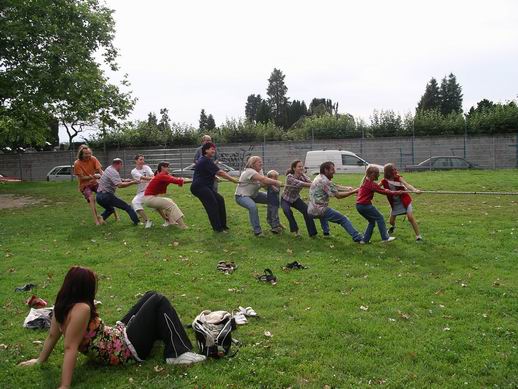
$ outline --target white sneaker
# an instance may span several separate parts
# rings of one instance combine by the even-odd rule
[[[386,240],[382,240],[383,243],[388,243],[393,241],[397,238],[395,237],[390,237]]]
[[[176,358],[166,358],[166,363],[169,364],[178,365],[182,364],[184,365],[188,365],[204,361],[207,359],[204,355],[198,354],[191,352],[185,352],[178,357]]]
[[[162,225],[162,227],[169,227],[171,224],[170,223],[166,221],[166,223],[165,221]]]
[[[145,224],[145,228],[147,229],[152,227],[153,226],[153,222],[151,220],[147,220]]]
[[[242,312],[236,312],[233,317],[235,321],[235,323],[239,325],[243,325],[247,323],[248,321],[245,316]]]

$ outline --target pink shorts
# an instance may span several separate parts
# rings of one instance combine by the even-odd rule
[[[94,184],[90,184],[84,187],[81,191],[81,192],[86,200],[88,203],[89,201],[89,199],[92,194],[97,192],[98,184],[96,183]]]

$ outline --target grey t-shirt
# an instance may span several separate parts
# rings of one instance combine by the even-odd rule
[[[98,192],[102,192],[114,194],[119,184],[122,183],[122,180],[119,173],[113,166],[109,166],[104,172],[99,180]]]
[[[239,179],[240,184],[239,182],[234,195],[241,196],[255,197],[259,191],[260,187],[261,187],[261,183],[252,180],[252,177],[257,174],[261,174],[262,176],[262,171],[258,172],[254,169],[250,168],[246,168],[242,173]]]

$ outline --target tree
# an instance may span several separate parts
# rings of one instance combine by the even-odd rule
[[[318,98],[313,98],[310,104],[309,108],[309,112],[311,115],[322,116],[327,114],[330,115],[338,115],[338,103],[333,104],[332,99]]]
[[[216,127],[215,119],[214,118],[212,114],[209,114],[208,118],[207,119],[206,125],[206,129],[210,131],[214,130]]]
[[[160,110],[160,116],[161,114],[160,120],[157,126],[160,131],[166,132],[171,130],[171,126],[170,124],[171,120],[169,116],[169,112],[167,108],[163,108],[161,109]]]
[[[116,125],[133,107],[135,101],[130,94],[121,92],[118,86],[110,84],[102,69],[103,65],[111,71],[118,71],[116,60],[118,54],[113,44],[115,25],[112,15],[113,11],[97,0],[56,0],[50,3],[44,0],[24,1],[4,0],[0,20],[0,133],[3,142],[22,142],[36,145],[45,143],[49,136],[48,124],[54,117],[69,127],[71,140],[82,127],[76,123],[88,122],[103,125]],[[126,79],[121,85],[128,86]]]
[[[263,100],[260,94],[255,95],[253,94],[248,96],[247,101],[245,107],[245,116],[247,120],[253,123],[255,123],[257,119],[257,113],[259,106]]]
[[[451,72],[448,77],[449,78],[444,77],[441,82],[440,90],[440,94],[441,102],[440,110],[443,115],[447,115],[451,113],[462,113],[462,106],[463,98],[461,85],[457,83],[455,75]]]
[[[273,119],[275,124],[286,129],[288,126],[288,110],[289,100],[286,95],[288,89],[284,82],[285,75],[283,74],[281,70],[274,68],[268,80],[268,85],[267,89],[268,101]]]
[[[288,127],[292,127],[299,119],[306,116],[308,112],[307,113],[307,108],[305,102],[303,101],[294,100],[290,105],[288,111]]]
[[[204,109],[202,109],[200,113],[199,126],[200,133],[207,129],[207,121],[208,119]]]
[[[473,115],[477,113],[481,113],[489,110],[495,106],[495,104],[491,101],[487,99],[484,99],[478,102],[476,107],[471,107],[468,113],[468,117]]]
[[[259,105],[257,111],[256,118],[256,122],[258,123],[267,124],[271,119],[272,115],[270,107],[267,101],[263,100]]]
[[[426,86],[425,92],[421,98],[417,106],[417,111],[437,109],[440,110],[441,106],[441,97],[438,84],[436,79],[432,77],[429,82]]]

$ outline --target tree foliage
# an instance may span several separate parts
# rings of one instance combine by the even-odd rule
[[[274,68],[268,80],[267,94],[268,96],[268,102],[271,112],[272,118],[275,124],[280,127],[287,128],[288,126],[288,111],[289,101],[287,94],[288,89],[284,82],[285,76],[281,70]]]
[[[418,111],[427,110],[441,110],[441,98],[438,84],[436,78],[431,78],[430,82],[426,86],[425,93],[421,98],[418,104],[417,109]]]
[[[113,45],[114,33],[114,22],[111,10],[97,0],[57,0],[50,2],[43,0],[5,0],[1,9],[0,30],[0,141],[6,144],[43,144],[49,137],[48,123],[54,118],[67,127],[71,141],[84,127],[114,128],[127,117],[135,102],[130,93],[121,91],[129,85],[125,77],[120,85],[111,84],[102,69],[102,64],[112,71],[119,70],[116,61],[117,51]],[[102,63],[98,62],[99,55]]]

